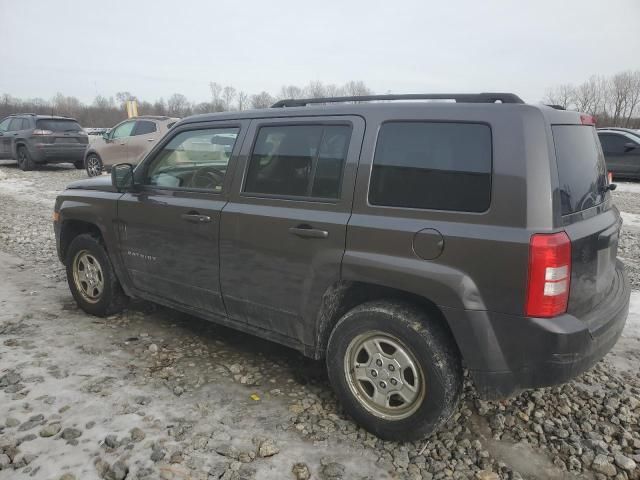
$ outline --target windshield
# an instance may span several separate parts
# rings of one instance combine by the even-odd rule
[[[46,119],[42,120],[37,120],[37,129],[48,130],[56,132],[81,131],[83,130],[81,126],[74,120],[54,119]]]
[[[605,187],[607,183],[605,161],[595,128],[585,125],[554,125],[552,128],[556,154],[561,200],[562,215],[566,215],[590,208],[603,202],[606,193]]]

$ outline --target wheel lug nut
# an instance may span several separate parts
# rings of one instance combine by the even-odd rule
[[[382,362],[379,358],[377,361],[376,359],[376,365],[380,367],[382,366]]]
[[[384,381],[381,381],[379,384],[381,388],[385,389],[387,385],[386,384]]]
[[[398,382],[397,381],[395,378],[392,378],[390,381],[392,385],[395,385],[393,386],[397,385]]]
[[[395,369],[394,365],[392,364],[391,363],[388,367],[389,371],[394,371]]]
[[[374,368],[374,370],[371,370],[371,376],[373,377],[377,377],[377,372]]]

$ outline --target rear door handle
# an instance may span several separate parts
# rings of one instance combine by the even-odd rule
[[[193,223],[206,223],[211,222],[211,217],[206,215],[202,215],[195,213],[187,213],[185,214],[181,214],[181,218],[186,221]]]
[[[146,140],[149,142],[152,142],[156,139],[151,138]]]
[[[292,234],[302,238],[308,238],[325,239],[329,237],[329,232],[325,230],[315,229],[308,225],[300,225],[296,227],[290,227],[288,231]]]

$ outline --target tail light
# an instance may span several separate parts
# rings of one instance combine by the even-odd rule
[[[528,282],[525,315],[533,317],[543,317],[547,318],[556,316],[566,312],[569,297],[571,266],[571,243],[566,231],[552,234],[535,234],[531,236],[530,245]]]
[[[607,174],[608,179],[608,183],[610,184],[613,183],[613,174],[610,170]]]
[[[594,115],[581,114],[580,116],[581,124],[586,125],[596,125],[596,119]]]
[[[33,135],[41,135],[39,136],[48,135],[52,135],[53,133],[54,132],[50,130],[36,129],[33,131]]]

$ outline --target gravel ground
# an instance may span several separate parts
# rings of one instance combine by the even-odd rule
[[[57,262],[50,216],[56,193],[72,180],[85,177],[85,173],[63,165],[33,172],[20,172],[11,162],[0,162],[0,340],[0,479],[253,479],[429,479],[452,478],[499,479],[640,479],[640,293],[634,292],[628,326],[614,351],[589,372],[567,385],[527,392],[503,402],[480,402],[471,383],[467,381],[461,408],[444,430],[427,441],[402,444],[382,441],[357,427],[341,410],[327,382],[322,363],[309,361],[289,349],[147,303],[135,303],[124,313],[105,320],[88,316],[76,308],[65,282],[63,269]],[[625,219],[619,254],[627,266],[635,289],[640,288],[640,189],[638,184],[622,184],[614,198]]]

